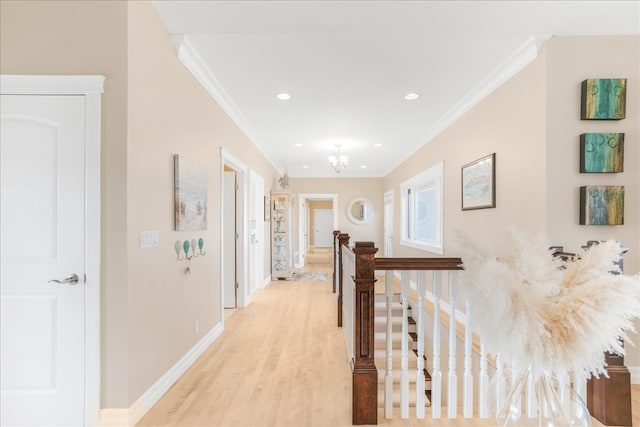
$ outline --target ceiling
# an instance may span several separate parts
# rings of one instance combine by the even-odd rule
[[[342,144],[342,150],[349,158],[349,166],[338,176],[353,177],[381,177],[387,174],[484,97],[535,58],[542,42],[554,35],[640,34],[640,1],[245,1],[151,1],[168,32],[176,41],[180,58],[249,138],[281,172],[286,171],[293,177],[337,177],[326,157],[335,153],[335,143]],[[418,93],[420,98],[411,101],[403,99],[406,93]],[[275,95],[285,92],[292,97],[286,101],[278,100]]]

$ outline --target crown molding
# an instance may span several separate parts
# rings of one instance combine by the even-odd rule
[[[228,115],[232,120],[266,159],[280,174],[284,173],[283,168],[273,158],[267,151],[264,144],[258,134],[247,119],[236,105],[190,42],[187,36],[182,34],[173,34],[171,39],[177,54],[178,58],[209,94]]]
[[[545,41],[550,38],[550,35],[541,35],[537,36],[530,36],[526,41],[513,51],[510,56],[482,81],[471,90],[430,128],[424,137],[422,142],[417,150],[410,153],[405,157],[396,165],[390,168],[385,174],[386,176],[408,159],[416,154],[415,153],[454,123],[493,92],[495,90],[509,80],[526,66],[537,58],[540,49]]]

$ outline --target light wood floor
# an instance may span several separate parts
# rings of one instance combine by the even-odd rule
[[[336,327],[336,299],[329,282],[307,281],[277,281],[256,292],[249,307],[237,310],[225,322],[225,331],[137,425],[158,427],[162,426],[199,427],[230,426],[350,426],[351,374],[347,358],[342,330]],[[443,427],[466,426],[472,427],[493,426],[492,421],[479,419],[433,420],[400,420],[399,415],[393,420],[385,420],[379,411],[379,424],[387,426],[434,426]],[[634,426],[640,426],[640,386],[635,385],[633,393]],[[593,427],[602,426],[594,421]]]

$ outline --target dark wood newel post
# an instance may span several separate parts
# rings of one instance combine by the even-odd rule
[[[338,290],[338,303],[337,307],[338,311],[338,327],[342,327],[343,286],[343,252],[342,247],[349,244],[349,235],[346,233],[338,233],[339,248],[338,246],[339,261]]]
[[[333,258],[332,262],[333,266],[333,293],[336,293],[337,289],[337,267],[336,263],[337,251],[337,237],[340,233],[340,231],[338,230],[334,230],[333,233]]]
[[[354,344],[354,358],[352,372],[352,424],[357,425],[367,424],[372,425],[377,424],[377,385],[378,379],[377,370],[374,361],[374,313],[375,255],[378,250],[372,242],[357,242],[353,250],[355,257],[355,279]]]

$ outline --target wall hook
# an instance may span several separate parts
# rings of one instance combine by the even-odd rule
[[[199,238],[198,242],[198,246],[200,251],[200,254],[204,256],[206,253],[207,252],[203,251],[204,244],[204,240],[203,238]]]
[[[183,243],[183,247],[185,254],[187,260],[189,260],[194,256],[189,256],[190,244],[191,243],[187,240],[186,239]]]
[[[199,257],[198,252],[196,252],[197,248],[197,242],[195,238],[191,240],[191,244],[192,256],[195,257]]]
[[[177,259],[180,261],[184,260],[186,258],[181,258],[180,253],[181,255],[182,248],[182,244],[179,240],[175,242],[174,247],[175,251],[177,255]]]

